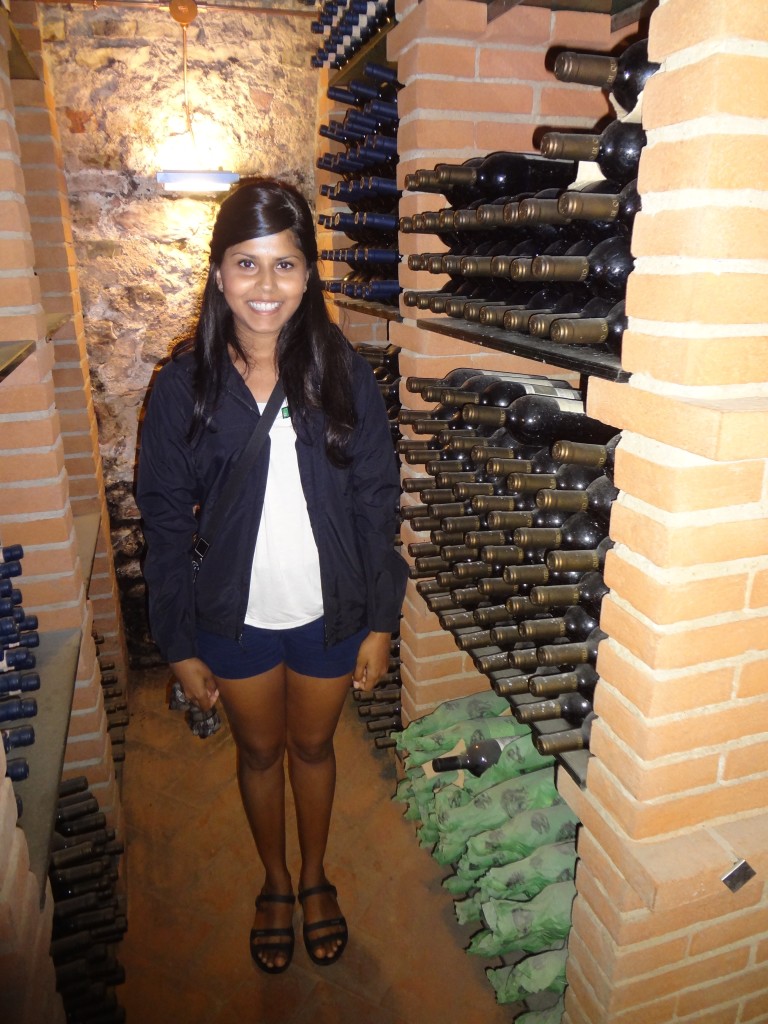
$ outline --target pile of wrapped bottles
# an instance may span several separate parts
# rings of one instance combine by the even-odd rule
[[[448,701],[395,735],[405,771],[394,798],[407,805],[405,817],[418,823],[420,841],[441,865],[455,869],[443,884],[456,900],[455,909],[459,924],[478,922],[481,926],[470,942],[467,952],[488,958],[501,957],[504,965],[485,969],[500,1004],[524,1002],[532,1009],[517,1020],[522,1024],[545,1024],[560,1021],[565,980],[566,946],[570,925],[576,859],[575,838],[578,821],[554,787],[553,757],[538,752],[528,728],[512,718],[508,701],[490,690]]]

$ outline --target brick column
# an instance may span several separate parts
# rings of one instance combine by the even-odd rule
[[[582,820],[566,1002],[568,1024],[641,1021],[744,1022],[768,1019],[768,911],[766,907],[768,755],[768,539],[765,508],[768,423],[766,328],[768,321],[768,256],[767,211],[768,21],[763,3],[720,0],[666,0],[653,15],[650,30],[651,57],[664,65],[646,88],[642,118],[649,135],[638,180],[644,203],[632,236],[637,265],[628,285],[629,328],[623,362],[634,374],[627,386],[593,380],[587,411],[624,429],[616,465],[616,481],[621,490],[610,525],[616,543],[604,570],[612,592],[604,603],[601,625],[611,638],[601,645],[593,746],[585,793],[561,779],[561,789]],[[720,879],[742,858],[758,873],[734,894]]]

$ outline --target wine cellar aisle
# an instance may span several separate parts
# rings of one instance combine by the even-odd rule
[[[412,825],[403,819],[401,805],[392,802],[396,781],[392,752],[376,750],[350,696],[337,735],[338,781],[335,830],[331,834],[328,867],[350,927],[350,944],[341,961],[325,972],[312,965],[299,941],[291,971],[271,978],[254,968],[247,941],[253,902],[261,881],[236,786],[233,743],[226,725],[204,741],[191,735],[181,713],[168,711],[164,698],[168,672],[154,669],[139,676],[132,693],[124,779],[131,925],[120,950],[127,978],[119,993],[129,1021],[158,1024],[182,1019],[186,1024],[229,1024],[237,1019],[262,1024],[444,1024],[459,1020],[472,1024],[508,1024],[514,1007],[497,1005],[484,973],[485,962],[462,952],[476,926],[459,926],[441,882],[448,873],[414,842]],[[289,864],[296,878],[298,864]]]

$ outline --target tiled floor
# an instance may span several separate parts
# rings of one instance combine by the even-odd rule
[[[338,786],[327,866],[349,924],[351,940],[340,962],[327,968],[313,966],[302,945],[298,910],[296,954],[288,972],[267,977],[252,964],[247,941],[261,876],[236,787],[233,743],[226,727],[204,741],[191,735],[180,712],[168,712],[164,697],[167,671],[151,670],[138,676],[129,699],[131,716],[123,774],[123,803],[126,823],[129,930],[117,953],[128,977],[117,993],[131,1024],[420,1024],[509,1024],[521,1007],[498,1006],[483,969],[490,964],[462,952],[474,928],[457,925],[450,896],[440,885],[446,872],[418,844],[414,826],[402,818],[402,806],[390,800],[397,780],[392,752],[375,750],[350,697],[337,734]],[[289,848],[296,850],[295,832],[290,831]]]

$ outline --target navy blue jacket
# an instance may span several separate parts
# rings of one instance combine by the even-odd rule
[[[270,445],[268,438],[216,538],[205,534],[205,507],[212,508],[232,465],[248,441],[259,418],[258,406],[238,372],[229,365],[220,402],[209,427],[191,444],[186,439],[193,410],[193,356],[187,354],[165,365],[155,380],[142,430],[137,495],[147,546],[144,573],[148,588],[150,624],[154,640],[170,663],[196,656],[195,627],[237,639],[242,634],[250,584],[251,567],[265,491]],[[336,643],[363,628],[384,632],[396,632],[407,578],[407,565],[394,548],[399,481],[385,407],[369,365],[358,355],[353,356],[353,390],[358,422],[347,451],[352,460],[346,468],[334,467],[325,454],[322,414],[311,412],[305,429],[299,428],[296,446],[301,480],[319,556],[327,645]],[[212,544],[194,581],[190,553],[198,525],[194,507],[201,506],[200,533]]]

